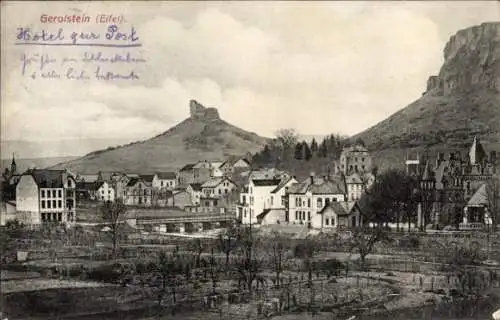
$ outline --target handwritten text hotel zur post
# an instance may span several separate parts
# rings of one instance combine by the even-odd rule
[[[20,58],[20,69],[21,75],[32,79],[69,80],[127,81],[140,79],[140,75],[134,68],[139,64],[144,64],[146,60],[138,51],[142,46],[141,40],[136,30],[133,26],[124,27],[124,19],[122,15],[99,14],[94,19],[88,15],[75,15],[53,16],[41,14],[40,21],[44,27],[38,29],[31,27],[17,27],[15,46],[22,46],[28,49],[22,51]],[[82,31],[84,25],[95,22],[102,30]],[[61,47],[74,49],[65,49],[61,55]]]

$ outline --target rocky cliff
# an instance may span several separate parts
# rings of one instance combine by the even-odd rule
[[[449,95],[482,89],[493,90],[500,93],[500,23],[484,23],[481,25],[461,30],[448,41],[444,50],[444,63],[440,71],[438,76],[431,76],[427,83],[427,93],[438,95]]]
[[[455,35],[450,38],[444,49],[444,62],[438,74],[427,79],[427,88],[420,98],[381,122],[354,137],[363,139],[371,149],[377,153],[381,163],[390,158],[391,162],[402,163],[407,149],[448,150],[462,150],[470,144],[474,136],[478,136],[489,150],[500,149],[500,22],[490,22],[458,31]]]

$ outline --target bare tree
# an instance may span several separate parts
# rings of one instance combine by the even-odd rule
[[[228,269],[230,260],[230,256],[234,249],[237,247],[238,243],[238,237],[237,230],[233,227],[231,227],[226,230],[226,232],[219,234],[218,243],[220,250],[226,255],[226,259],[225,263],[226,269]]]
[[[197,238],[193,240],[190,245],[190,250],[194,252],[195,252],[196,256],[195,257],[195,267],[199,268],[201,263],[201,256],[206,249],[206,244],[204,243],[202,239]]]
[[[357,252],[360,256],[361,265],[364,269],[366,266],[366,258],[368,254],[372,253],[375,244],[379,242],[390,241],[387,231],[384,230],[383,227],[378,226],[374,228],[359,228],[355,229],[351,239],[350,250],[352,252]]]
[[[171,288],[172,300],[176,304],[176,296],[178,281],[177,277],[178,273],[183,272],[183,265],[177,254],[175,254],[170,257],[163,251],[161,251],[158,257],[158,261],[156,265],[156,270],[159,274],[162,280],[162,297],[167,290],[167,286]]]
[[[238,249],[239,253],[236,263],[236,268],[241,280],[243,280],[250,294],[252,294],[252,288],[254,281],[256,281],[259,275],[262,270],[262,257],[258,255],[256,248],[258,241],[254,237],[250,228],[246,228],[240,232]]]
[[[283,271],[283,263],[285,259],[285,255],[289,247],[288,245],[289,239],[287,239],[277,232],[274,232],[270,240],[270,251],[273,268],[276,275],[276,284],[279,289],[281,283],[280,278]]]
[[[295,129],[288,128],[284,128],[276,131],[276,139],[278,144],[284,149],[289,150],[297,144],[298,140],[298,134]]]
[[[120,233],[120,225],[123,221],[126,212],[126,208],[122,201],[119,199],[114,202],[110,202],[108,201],[104,203],[101,209],[103,220],[108,227],[110,228],[110,232],[112,237],[112,253],[114,257],[116,254],[116,250]]]

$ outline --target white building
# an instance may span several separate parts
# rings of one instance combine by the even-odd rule
[[[40,170],[36,169],[28,171],[22,175],[16,187],[16,203],[17,217],[20,222],[26,225],[37,225],[48,222],[69,223],[74,223],[76,218],[76,191],[75,193],[76,184],[75,177],[66,170],[47,170],[49,169]]]
[[[358,227],[362,225],[362,216],[358,206],[357,206],[356,202],[336,202],[334,201],[325,206],[325,207],[311,218],[311,227],[317,229],[324,231],[338,229]]]
[[[97,182],[96,189],[97,189],[96,194],[96,198],[97,200],[107,202],[105,201],[114,202],[116,198],[116,192],[114,187],[109,183],[105,181],[101,181],[103,182]]]
[[[221,197],[230,194],[233,190],[237,188],[236,184],[232,180],[227,177],[223,176],[224,177],[214,177],[210,178],[205,182],[201,185],[202,193],[205,197]]]
[[[331,202],[342,202],[346,201],[347,193],[344,181],[337,180],[327,177],[318,178],[312,174],[309,178],[302,182],[293,184],[287,188],[287,200],[288,204],[287,221],[294,224],[303,224],[310,223],[315,215],[319,214],[323,208]]]
[[[240,200],[238,208],[238,215],[243,224],[253,224],[257,223],[266,224],[284,223],[286,219],[286,208],[284,199],[286,187],[291,185],[297,182],[293,177],[286,177],[283,179],[251,179],[240,195]]]
[[[362,172],[362,173],[355,172],[350,175],[345,176],[345,180],[347,189],[347,195],[348,201],[356,201],[360,199],[363,194],[373,183],[375,179],[374,175],[371,173],[366,173]]]
[[[163,189],[165,188],[168,190],[172,190],[176,188],[177,184],[177,177],[176,173],[172,172],[157,172],[154,176],[152,183],[153,188],[159,189]]]
[[[192,204],[195,205],[199,205],[200,203],[200,199],[202,195],[202,191],[201,184],[197,183],[192,183],[191,185],[190,183],[186,189],[186,190],[190,195],[192,200]]]

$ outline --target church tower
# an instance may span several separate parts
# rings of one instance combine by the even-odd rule
[[[14,154],[13,152],[12,159],[12,160],[10,168],[10,174],[11,176],[17,174],[17,166],[15,160]]]

